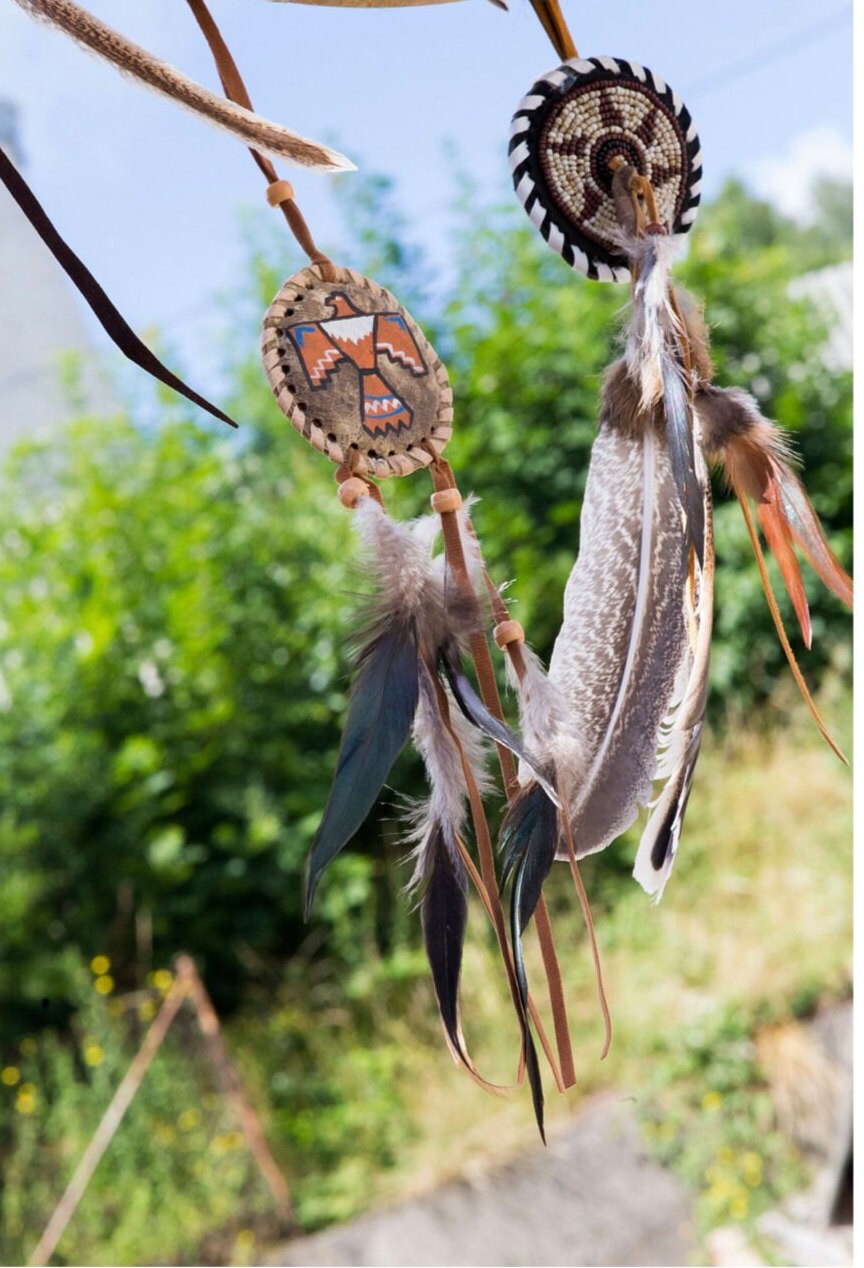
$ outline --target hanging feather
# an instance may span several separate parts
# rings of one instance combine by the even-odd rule
[[[307,917],[323,870],[351,839],[367,817],[397,757],[407,744],[419,700],[419,658],[421,645],[441,642],[444,618],[440,587],[431,567],[431,546],[438,526],[431,516],[410,527],[393,522],[372,498],[363,498],[358,505],[353,519],[370,559],[369,566],[378,589],[360,652],[334,779],[322,819],[308,858],[306,885]]]
[[[609,376],[604,392],[600,431],[593,447],[582,511],[580,552],[565,590],[564,619],[550,659],[549,680],[564,700],[577,735],[584,741],[584,767],[573,780],[568,806],[577,857],[602,849],[632,824],[640,807],[649,801],[656,764],[656,739],[674,693],[689,638],[685,607],[687,560],[682,545],[681,514],[668,449],[650,417],[613,413],[626,367],[619,363]]]
[[[449,721],[458,738],[459,746],[442,718],[433,682],[425,665],[421,663],[419,700],[413,728],[413,741],[424,762],[430,787],[428,798],[411,808],[409,839],[413,844],[414,871],[407,888],[420,893],[421,927],[442,1023],[450,1051],[485,1087],[468,1055],[459,1023],[458,997],[460,973],[468,910],[467,900],[468,878],[459,844],[467,816],[467,788],[462,760],[468,763],[481,795],[489,790],[489,781],[485,773],[485,751],[477,731],[453,716]]]
[[[537,757],[531,753],[509,727],[490,712],[477,694],[461,667],[459,657],[452,640],[448,640],[439,650],[439,667],[450,687],[457,704],[465,717],[475,726],[497,743],[503,745],[531,769],[540,787],[555,806],[560,804],[558,795]]]
[[[691,631],[679,668],[673,702],[660,727],[657,763],[653,779],[664,781],[662,788],[650,804],[651,812],[642,835],[633,870],[634,879],[659,902],[671,871],[677,851],[701,745],[708,694],[708,674],[713,623],[714,549],[710,488],[706,473],[704,480],[705,512],[705,564],[697,578],[695,571],[687,593],[688,626]]]
[[[71,0],[15,0],[29,15],[48,24],[69,36],[85,49],[112,64],[122,73],[188,109],[213,125],[241,139],[248,145],[304,166],[329,170],[357,170],[352,162],[336,151],[299,135],[211,92],[122,35]]]
[[[626,213],[619,244],[629,258],[634,279],[632,312],[627,337],[626,362],[631,381],[639,385],[642,411],[649,415],[657,404],[662,406],[666,439],[675,485],[686,524],[685,544],[694,548],[701,566],[704,552],[704,496],[696,468],[692,377],[683,318],[671,282],[671,266],[680,252],[680,240],[668,234],[665,225],[649,224],[643,235],[635,217]],[[617,208],[626,209],[628,199],[636,198],[645,183],[633,167],[621,163],[611,181]]]
[[[820,522],[801,483],[790,466],[791,456],[787,440],[780,429],[762,415],[754,398],[739,388],[721,389],[711,387],[700,391],[697,403],[704,430],[705,446],[710,455],[722,463],[728,482],[741,502],[750,497],[757,502],[757,514],[767,542],[778,562],[785,586],[792,600],[806,646],[810,648],[812,636],[808,606],[794,547],[798,545],[824,584],[850,608],[853,602],[853,583],[829,547]]]

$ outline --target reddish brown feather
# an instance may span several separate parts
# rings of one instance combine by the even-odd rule
[[[782,509],[776,479],[772,476],[757,508],[758,519],[768,546],[777,561],[783,580],[797,616],[805,646],[810,650],[812,641],[812,630],[808,603],[799,564],[794,551],[792,531]]]

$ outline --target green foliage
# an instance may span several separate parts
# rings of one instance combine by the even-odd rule
[[[252,1237],[275,1235],[269,1194],[252,1163],[242,1135],[218,1093],[191,1022],[180,1017],[158,1053],[58,1247],[55,1263],[123,1264],[164,1262],[167,1248],[174,1263],[239,1262]],[[93,975],[69,955],[65,967],[76,1009],[71,1029],[25,1036],[3,1071],[0,1098],[5,1144],[4,1182],[0,1195],[0,1255],[4,1263],[25,1263],[125,1072],[172,976],[165,969],[154,975],[159,987],[139,993],[137,1007],[98,992]]]
[[[111,996],[144,988],[149,971],[182,947],[196,955],[220,1012],[240,1007],[236,1036],[245,1072],[272,1111],[274,1136],[294,1178],[300,1216],[309,1227],[354,1213],[406,1151],[406,1039],[436,1030],[413,914],[404,902],[397,826],[372,820],[323,881],[311,926],[301,922],[302,868],[327,792],[343,719],[354,596],[366,588],[347,517],[333,495],[332,474],[275,410],[252,348],[261,308],[298,264],[280,238],[254,233],[253,289],[232,301],[231,412],[245,423],[242,441],[191,425],[187,409],[160,393],[138,407],[148,426],[125,419],[87,421],[14,455],[3,479],[0,578],[0,1066],[20,1071],[17,1083],[0,1086],[3,1253],[22,1256],[63,1184],[134,1050],[135,1026],[112,1013],[80,967],[95,955],[111,956]],[[601,374],[614,353],[624,293],[574,277],[511,206],[463,209],[453,292],[433,306],[421,256],[394,232],[374,233],[369,223],[395,224],[390,184],[372,181],[353,202],[355,257],[426,319],[453,378],[457,410],[451,457],[464,492],[477,492],[476,524],[495,580],[514,578],[513,605],[539,652],[548,654],[560,620],[561,594],[575,554]],[[681,276],[707,308],[720,382],[744,384],[790,430],[804,459],[806,483],[840,557],[849,563],[851,533],[851,380],[824,362],[825,317],[811,299],[789,297],[794,276],[847,256],[845,193],[825,187],[819,223],[801,230],[732,183],[701,215]],[[227,1221],[235,1203],[257,1212],[246,1161],[226,1155],[218,1171],[196,1173],[216,1130],[209,1118],[181,1133],[176,1123],[198,1093],[197,1063],[182,1044],[161,1053],[62,1249],[69,1260],[133,1262],[173,1249],[178,1257],[200,1255],[204,1225]],[[718,566],[713,719],[774,699],[783,668],[738,508],[723,503],[717,513]],[[633,852],[625,845],[603,855],[596,884],[622,952],[632,953],[648,924],[619,899],[615,881]],[[848,617],[813,585],[814,668],[847,670]],[[386,486],[387,503],[401,515],[425,510],[428,485],[419,477]],[[728,1105],[744,1104],[753,1072],[730,1036]],[[745,1150],[744,1137],[718,1136],[692,1154],[692,1169],[713,1167],[722,1149]],[[391,779],[402,793],[422,791],[418,762],[406,756]],[[695,1105],[688,1071],[682,1073],[680,1115]],[[35,1088],[31,1110],[19,1105],[22,1083]],[[679,1114],[660,1087],[664,1123]],[[700,863],[710,884],[716,851]],[[87,1064],[89,1039],[104,1059]],[[726,1032],[708,1038],[722,1056]]]
[[[675,1037],[674,1045],[660,1037],[649,1065],[642,1130],[657,1158],[688,1181],[697,1194],[697,1228],[701,1234],[728,1222],[748,1223],[807,1182],[807,1171],[799,1154],[776,1125],[776,1114],[769,1088],[758,1065],[753,1040],[753,1016],[734,1007]]]
[[[4,600],[0,655],[5,693],[0,725],[0,856],[5,950],[0,976],[6,1026],[13,1001],[33,1021],[42,1001],[64,997],[58,951],[79,944],[88,956],[106,948],[120,967],[121,984],[134,985],[135,915],[150,917],[158,955],[189,945],[208,967],[220,1004],[231,1003],[239,962],[248,947],[258,956],[288,956],[301,940],[300,876],[337,741],[345,663],[340,634],[348,615],[347,520],[303,448],[273,444],[267,455],[233,449],[181,423],[150,436],[120,421],[81,424],[49,450],[35,447],[17,458],[11,471],[0,570]]]

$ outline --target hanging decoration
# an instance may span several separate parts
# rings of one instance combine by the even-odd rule
[[[575,270],[593,280],[632,284],[624,355],[607,370],[583,506],[580,550],[566,588],[562,623],[546,673],[485,569],[481,547],[444,452],[455,418],[446,370],[418,326],[392,293],[320,252],[286,182],[265,152],[324,169],[352,166],[341,155],[261,121],[204,0],[186,0],[212,51],[227,101],[214,110],[206,90],[188,85],[68,0],[17,0],[110,61],[242,135],[309,263],[285,282],[263,318],[263,366],[278,406],[302,437],[334,464],[340,502],[352,511],[374,593],[369,601],[333,784],[310,854],[306,880],[307,914],[327,867],[362,827],[404,746],[413,741],[425,764],[429,796],[410,815],[411,877],[445,1037],[453,1057],[483,1088],[502,1093],[476,1069],[461,1027],[459,982],[472,886],[494,929],[521,1037],[515,1082],[528,1080],[541,1136],[545,1107],[537,1043],[560,1091],[573,1085],[575,1072],[564,991],[542,886],[556,858],[568,862],[586,922],[608,1048],[611,1032],[596,941],[577,859],[604,848],[649,810],[633,873],[641,885],[659,900],[675,859],[704,729],[712,624],[714,556],[709,462],[719,462],[741,503],[774,620],[794,675],[823,733],[839,754],[812,702],[781,622],[749,503],[777,560],[808,647],[812,628],[794,548],[800,548],[825,584],[851,607],[852,583],[832,554],[778,430],[745,392],[715,386],[706,328],[695,303],[671,282],[674,259],[697,214],[703,165],[697,132],[686,106],[660,76],[630,59],[579,56],[556,0],[531,1],[562,63],[537,79],[516,110],[510,132],[510,164],[517,196],[544,239]],[[377,481],[422,470],[432,477],[431,514],[407,525],[388,517]],[[522,939],[533,924],[542,952],[553,1034],[547,1034],[528,980]],[[496,852],[484,804],[496,791],[487,766],[495,750],[507,805]],[[518,732],[504,721],[489,637],[503,658],[520,714]]]

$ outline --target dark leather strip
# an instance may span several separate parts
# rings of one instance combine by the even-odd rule
[[[230,417],[188,386],[161,362],[134,332],[92,274],[62,238],[27,183],[0,147],[0,179],[40,237],[81,294],[111,339],[128,359],[155,378],[221,421],[235,428],[239,425]]]

